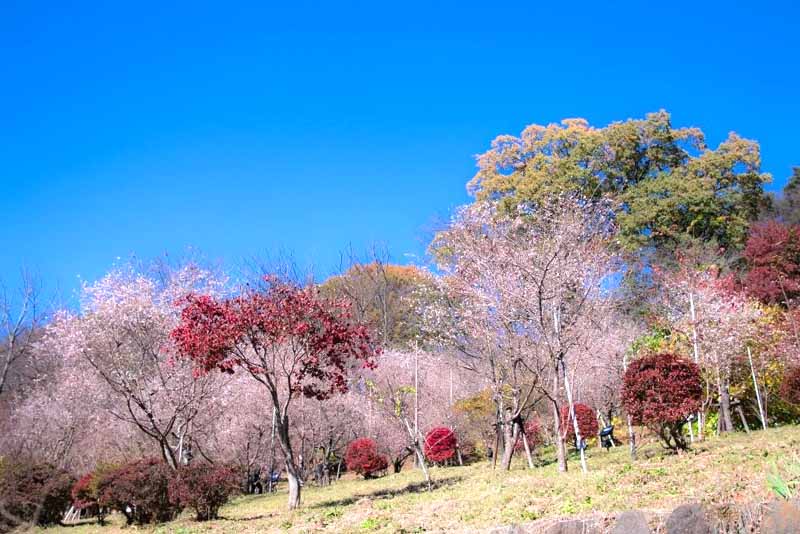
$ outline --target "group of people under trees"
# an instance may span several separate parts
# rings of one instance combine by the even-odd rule
[[[712,433],[798,422],[800,351],[800,173],[796,169],[781,197],[772,199],[763,189],[771,177],[760,170],[759,144],[733,134],[712,149],[698,128],[674,128],[664,111],[598,128],[580,119],[527,127],[520,136],[499,136],[478,160],[478,171],[467,186],[475,201],[459,210],[430,243],[433,269],[391,264],[386,253],[374,251],[361,260],[352,256],[339,274],[312,283],[271,268],[233,280],[201,263],[128,265],[82,287],[80,306],[40,316],[33,284],[24,284],[21,301],[5,305],[5,330],[0,353],[0,418],[6,431],[0,438],[0,474],[15,472],[6,465],[49,463],[77,475],[154,456],[176,474],[190,464],[226,465],[240,473],[246,491],[270,491],[279,471],[285,476],[290,509],[301,505],[301,488],[311,479],[328,485],[347,469],[347,448],[360,438],[372,456],[352,464],[357,473],[399,472],[411,457],[431,488],[429,433],[436,429],[460,463],[492,455],[492,465],[509,470],[516,451],[532,469],[537,449],[551,445],[560,471],[568,469],[568,443],[574,443],[582,471],[591,469],[586,444],[596,436],[616,447],[608,429],[614,425],[634,456],[641,442],[654,438],[679,452]],[[661,405],[653,404],[644,392],[664,388]]]

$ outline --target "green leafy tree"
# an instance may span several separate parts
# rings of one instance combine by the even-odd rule
[[[478,157],[478,171],[467,187],[478,201],[498,199],[502,210],[512,213],[531,205],[543,202],[564,191],[576,191],[586,197],[608,196],[616,201],[620,244],[629,251],[644,247],[672,247],[688,239],[713,240],[723,247],[741,247],[749,224],[768,202],[762,187],[771,177],[760,170],[760,146],[733,133],[715,149],[707,148],[703,132],[696,128],[672,128],[669,113],[662,111],[648,114],[644,119],[631,119],[595,129],[585,119],[567,119],[558,124],[528,126],[519,137],[505,135],[494,139],[491,149]]]

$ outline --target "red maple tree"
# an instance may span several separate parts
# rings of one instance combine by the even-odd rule
[[[630,364],[623,378],[622,402],[633,423],[644,425],[657,433],[667,447],[674,450],[686,450],[688,445],[681,431],[688,415],[694,413],[699,409],[703,392],[700,370],[697,365],[677,355],[665,353],[646,356],[634,361]]]
[[[180,324],[170,333],[180,354],[193,360],[198,375],[216,369],[225,372],[244,371],[266,388],[275,411],[277,435],[285,460],[289,489],[289,508],[296,508],[300,502],[300,477],[290,438],[290,407],[293,399],[300,395],[321,400],[348,391],[348,373],[357,367],[374,367],[374,356],[380,352],[373,342],[366,326],[353,321],[346,301],[322,299],[314,287],[302,288],[274,277],[265,277],[263,287],[229,299],[219,300],[203,295],[190,295],[181,301],[182,308]],[[271,409],[264,417],[272,418]]]

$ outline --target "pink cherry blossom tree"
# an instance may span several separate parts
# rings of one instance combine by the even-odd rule
[[[676,270],[656,272],[660,302],[672,328],[686,338],[694,362],[703,370],[706,386],[705,400],[698,416],[698,438],[702,439],[704,414],[715,397],[719,406],[720,422],[719,431],[724,432],[733,430],[730,390],[731,375],[733,366],[747,360],[747,343],[756,336],[760,307],[737,288],[731,275],[723,276],[715,262],[698,262],[696,257],[681,255]]]
[[[63,314],[47,328],[46,337],[52,350],[57,350],[71,361],[82,362],[84,368],[102,383],[106,391],[104,409],[115,418],[133,425],[156,444],[164,460],[174,469],[190,460],[193,455],[202,454],[202,446],[196,439],[205,417],[209,417],[213,399],[220,380],[214,376],[193,377],[191,364],[176,358],[169,337],[170,332],[178,322],[178,314],[172,303],[180,296],[199,289],[211,292],[221,292],[225,282],[213,274],[190,264],[170,272],[166,278],[157,280],[131,268],[116,270],[94,283],[83,285],[80,314]]]
[[[479,203],[460,210],[449,228],[437,237],[434,246],[442,271],[449,310],[433,312],[435,328],[449,333],[448,341],[460,349],[466,363],[492,384],[504,445],[503,468],[509,467],[514,445],[521,429],[521,415],[530,409],[537,396],[543,396],[551,403],[556,436],[562,435],[559,412],[564,397],[571,412],[575,402],[571,379],[581,366],[582,349],[592,337],[592,317],[601,316],[606,305],[601,284],[613,270],[614,258],[608,245],[613,232],[611,210],[604,203],[566,196],[552,199],[550,203],[526,207],[515,218],[503,217],[490,203]],[[562,442],[557,448],[560,470],[567,470],[566,452]],[[581,448],[581,469],[588,469]],[[510,400],[505,402],[505,390],[511,391]],[[442,328],[442,320],[455,326]],[[581,439],[579,429],[574,428],[576,435]]]

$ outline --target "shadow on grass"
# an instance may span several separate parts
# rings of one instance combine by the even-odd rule
[[[245,522],[258,520],[268,518],[273,516],[275,514],[259,514],[259,515],[244,517],[231,517],[219,516],[218,519],[221,520],[233,522]]]
[[[351,505],[363,498],[367,498],[374,499],[400,496],[401,495],[428,492],[428,485],[424,482],[419,482],[411,483],[403,487],[395,489],[382,489],[367,493],[360,493],[343,499],[324,501],[313,505],[308,508],[321,508],[343,506]],[[453,476],[436,480],[431,482],[431,491],[454,485],[463,480],[464,476]]]

